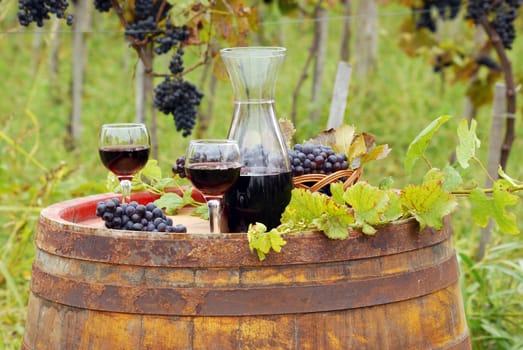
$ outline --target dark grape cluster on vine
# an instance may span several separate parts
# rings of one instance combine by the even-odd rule
[[[19,23],[23,26],[28,26],[32,23],[36,23],[37,27],[42,27],[45,20],[49,20],[51,14],[55,15],[57,18],[66,19],[68,25],[72,25],[73,16],[66,14],[69,4],[67,0],[19,0],[18,7],[18,17]]]
[[[133,38],[139,41],[145,40],[148,35],[153,34],[157,32],[157,24],[155,18],[151,15],[143,19],[139,19],[133,22],[128,23],[125,29],[125,35]]]
[[[112,5],[111,0],[94,0],[94,6],[97,11],[102,12],[109,12],[112,7]]]
[[[166,29],[160,32],[158,37],[155,40],[156,47],[155,48],[155,53],[160,54],[164,54],[170,51],[174,47],[178,46],[179,49],[179,44],[184,42],[188,39],[190,34],[188,29],[186,26],[176,27],[169,23],[166,24]],[[183,51],[182,53],[180,56],[183,56]]]
[[[177,158],[175,163],[172,167],[172,171],[174,175],[178,175],[182,178],[184,178],[186,177],[185,168],[185,156],[181,156]]]
[[[347,170],[349,167],[347,156],[343,153],[336,154],[331,147],[325,146],[306,144],[295,144],[293,149],[288,151],[289,159],[293,176],[298,176],[308,174],[323,174],[328,175],[336,171],[343,170]]]
[[[185,226],[181,224],[174,224],[172,219],[166,216],[161,209],[151,202],[145,205],[138,203],[134,201],[130,203],[122,203],[116,198],[98,202],[96,209],[96,215],[104,220],[106,227],[112,229],[119,229],[137,231],[166,232],[184,233],[188,231]]]
[[[154,4],[153,0],[135,0],[134,4],[135,6],[135,13],[137,18],[141,19],[146,18],[153,14],[154,6]]]
[[[504,48],[511,49],[516,35],[514,25],[514,21],[517,16],[517,12],[523,1],[519,0],[476,0],[476,1],[468,1],[466,18],[472,20],[475,24],[479,24],[482,18],[486,18],[491,24],[493,28],[499,36]]]
[[[180,78],[176,78],[166,77],[163,82],[156,86],[154,102],[155,107],[165,114],[173,114],[175,125],[177,131],[181,131],[183,136],[186,137],[190,135],[195,124],[197,112],[196,108],[199,106],[203,95],[193,84]]]
[[[436,21],[432,14],[432,10],[435,9],[441,19],[454,19],[458,14],[460,10],[462,4],[462,0],[423,0],[421,8],[415,8],[414,10],[418,17],[416,23],[416,28],[425,28],[433,32],[437,31],[436,30]]]

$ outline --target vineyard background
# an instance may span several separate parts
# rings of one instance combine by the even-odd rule
[[[32,261],[34,257],[33,235],[39,211],[50,204],[67,199],[107,191],[105,185],[106,171],[97,157],[97,134],[101,123],[135,120],[137,56],[123,39],[123,31],[113,16],[93,13],[91,25],[83,34],[86,46],[81,118],[79,140],[73,144],[68,127],[72,106],[74,32],[63,23],[49,23],[43,28],[21,28],[16,19],[17,1],[2,0],[0,6],[0,349],[18,349],[23,335]],[[448,114],[456,117],[429,148],[429,159],[442,167],[452,154],[455,142],[454,129],[465,108],[466,83],[450,84],[433,72],[428,54],[409,58],[399,46],[401,24],[413,17],[410,9],[392,1],[377,3],[351,0],[351,13],[340,3],[332,3],[315,19],[307,16],[285,15],[279,12],[277,2],[252,4],[259,12],[260,24],[246,40],[253,45],[277,45],[289,48],[276,88],[276,108],[279,118],[291,118],[293,111],[293,94],[300,80],[319,22],[328,30],[321,42],[324,46],[323,77],[318,88],[313,88],[312,65],[299,93],[296,114],[297,141],[301,142],[322,130],[327,123],[336,67],[341,58],[347,58],[354,69],[350,87],[345,122],[376,136],[378,143],[388,143],[393,150],[386,159],[368,166],[364,172],[364,178],[376,184],[386,176],[394,177],[396,186],[400,187],[412,180],[402,168],[403,158],[408,145],[423,127],[439,115]],[[523,349],[523,238],[493,232],[493,240],[484,259],[475,261],[481,230],[473,225],[465,201],[453,218],[455,243],[460,257],[466,312],[475,349]],[[192,136],[186,139],[174,130],[172,117],[158,114],[158,161],[165,175],[169,175],[175,159],[183,153],[191,137],[224,137],[232,116],[232,90],[229,81],[212,78],[210,65],[190,72],[186,77],[206,93],[200,111],[203,116],[210,116],[208,128],[195,130]],[[476,33],[472,26],[462,21],[445,23],[439,35],[465,44],[474,43]],[[478,133],[482,143],[480,158],[486,160],[492,108],[490,103],[477,109]],[[517,136],[506,170],[513,177],[523,179],[522,130],[516,127]],[[520,17],[516,23],[517,37],[510,55],[518,85],[522,82],[523,24]],[[202,53],[202,47],[187,47],[187,62],[196,62]],[[376,62],[367,69],[359,68],[367,63],[365,53],[373,53],[372,40],[376,40]],[[351,28],[350,47],[339,53],[346,24]],[[362,32],[376,10],[377,29],[374,33]],[[485,177],[477,167],[470,170],[470,177],[483,184]],[[165,59],[159,58],[154,65],[166,66]],[[516,114],[516,126],[521,120],[521,106]]]

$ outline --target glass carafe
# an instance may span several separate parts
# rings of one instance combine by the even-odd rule
[[[287,49],[280,47],[237,47],[221,49],[221,57],[227,69],[234,90],[234,114],[228,135],[229,139],[237,140],[242,156],[242,168],[240,178],[237,182],[224,196],[224,209],[230,232],[246,232],[250,223],[261,222],[270,229],[279,225],[281,215],[290,200],[292,188],[292,180],[286,145],[277,121],[274,104],[274,91],[278,73]]]

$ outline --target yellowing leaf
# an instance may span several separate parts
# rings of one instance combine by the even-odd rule
[[[419,223],[421,231],[427,226],[437,229],[442,229],[442,218],[452,212],[457,205],[456,199],[449,193],[442,189],[442,182],[437,180],[430,180],[420,185],[409,185],[404,188],[401,195],[401,203],[408,213],[415,217]]]
[[[367,153],[367,148],[364,137],[361,133],[360,135],[356,136],[354,140],[348,149],[348,153],[347,156],[349,160],[350,165],[351,164],[355,158],[359,157]],[[347,152],[346,149],[342,152]]]
[[[386,222],[391,222],[398,219],[404,215],[404,214],[400,199],[400,194],[393,190],[387,190],[386,192],[388,199],[388,204],[383,212],[381,221]]]
[[[346,238],[348,235],[347,225],[355,222],[349,210],[346,205],[339,205],[328,196],[317,192],[312,193],[309,191],[301,189],[293,189],[291,200],[282,215],[281,221],[290,226],[297,227],[305,227],[322,231],[331,238],[338,239]],[[345,225],[345,228],[343,232],[338,229],[340,224]]]
[[[384,158],[390,153],[391,149],[387,144],[383,144],[385,145],[381,145],[374,147],[367,153],[362,156],[361,164],[364,164],[368,162],[376,160],[380,160]]]
[[[468,128],[468,119],[462,119],[458,127],[457,132],[459,140],[459,144],[456,148],[456,156],[459,163],[463,168],[468,168],[469,164],[468,165],[469,160],[475,156],[476,152],[476,148],[480,148],[480,141],[476,135],[476,129],[477,123],[475,119],[471,119],[470,129]]]
[[[353,142],[355,131],[355,127],[353,126],[343,124],[336,129],[335,138],[335,143],[331,146],[333,150],[337,153],[345,153],[349,152]],[[365,152],[366,148],[362,151]]]
[[[265,260],[266,256],[270,251],[272,249],[277,252],[281,252],[282,247],[287,243],[282,237],[281,233],[276,230],[272,230],[266,233],[266,226],[260,223],[255,224],[250,226],[247,234],[248,238],[249,246],[251,252],[256,251],[259,259],[261,261]]]
[[[344,195],[344,200],[353,208],[356,221],[356,225],[361,226],[368,224],[373,225],[381,222],[381,215],[386,208],[388,201],[388,197],[385,191],[383,191],[378,188],[363,182],[360,182],[355,185],[348,188]]]
[[[212,60],[212,71],[214,76],[219,79],[223,81],[225,81],[229,79],[229,78],[225,65],[222,60],[220,55],[216,55]]]

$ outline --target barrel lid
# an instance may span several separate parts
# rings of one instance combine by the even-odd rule
[[[184,214],[173,216],[174,222],[183,223],[188,227],[188,233],[170,233],[142,232],[108,229],[103,226],[102,220],[95,215],[97,202],[118,196],[112,193],[68,200],[49,206],[41,212],[36,239],[37,248],[52,254],[76,259],[129,265],[179,267],[222,267],[299,264],[344,261],[350,259],[360,259],[401,253],[437,244],[449,238],[451,229],[447,221],[441,231],[426,227],[420,234],[419,226],[415,220],[405,220],[379,227],[373,236],[364,235],[358,230],[351,230],[347,240],[331,240],[320,232],[306,232],[284,237],[287,243],[280,254],[271,252],[263,262],[259,261],[256,254],[250,251],[246,233],[233,233],[213,234],[206,232],[207,222],[203,220]],[[132,199],[144,204],[159,198],[148,192],[134,193]]]

